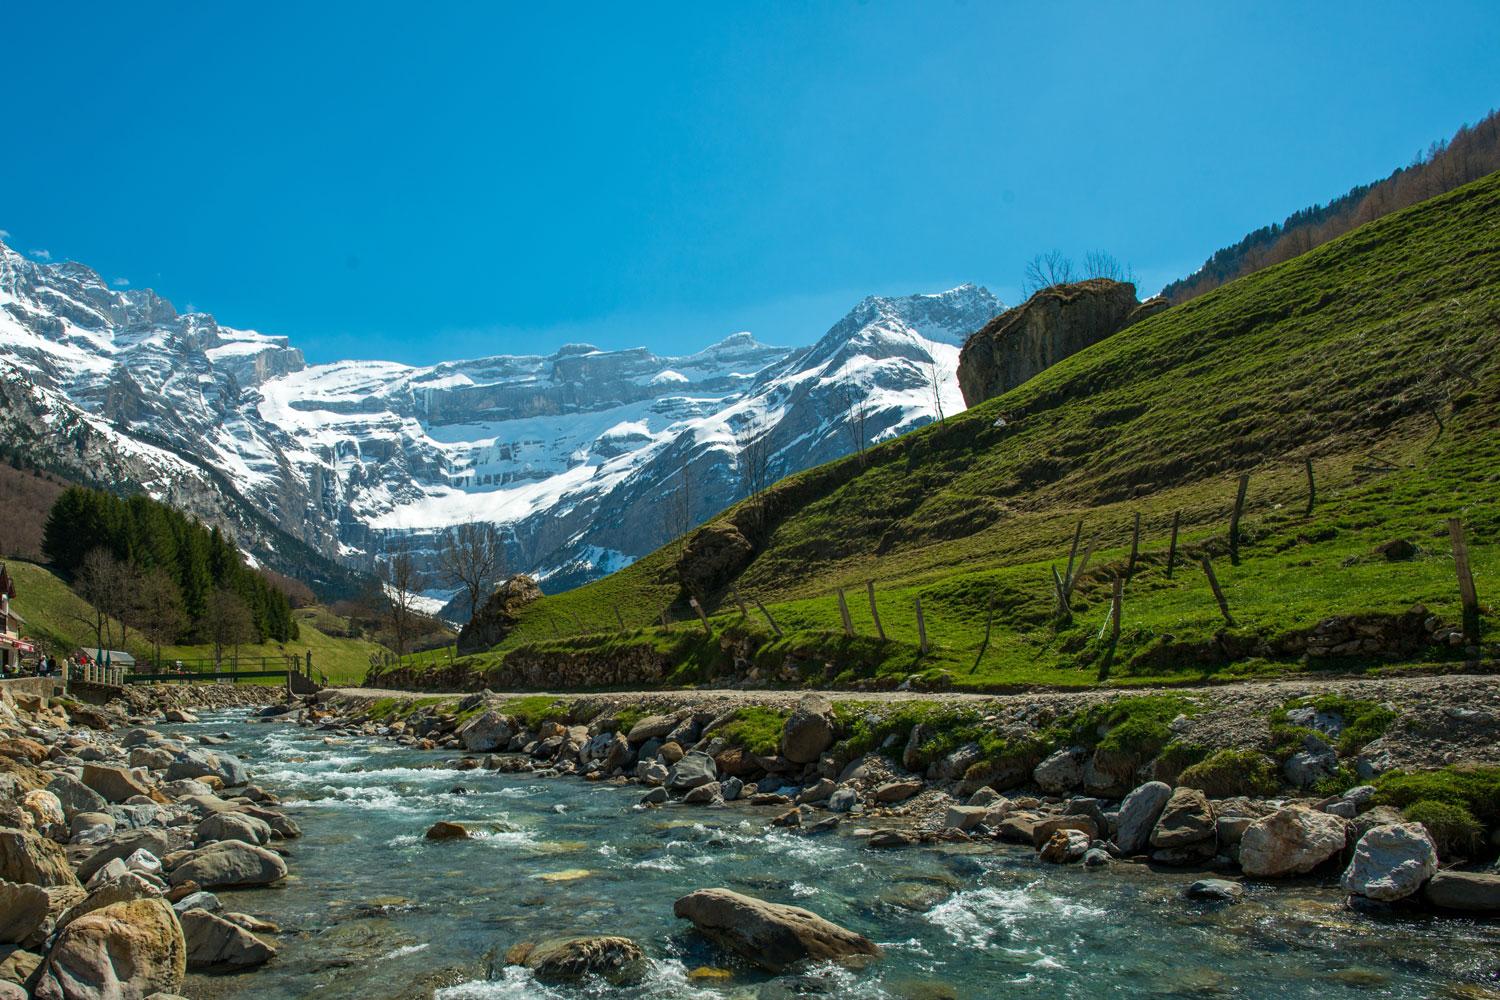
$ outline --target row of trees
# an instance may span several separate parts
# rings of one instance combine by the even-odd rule
[[[1384,180],[1355,187],[1337,199],[1295,212],[1281,223],[1260,228],[1233,245],[1216,251],[1195,274],[1166,286],[1162,293],[1174,303],[1186,301],[1236,278],[1300,255],[1364,224],[1500,170],[1500,111],[1493,111],[1474,125],[1462,127],[1448,142],[1436,142],[1415,157],[1410,165],[1396,170]]]
[[[214,643],[217,656],[223,648],[244,642],[295,641],[299,633],[286,594],[247,564],[231,538],[145,496],[122,498],[97,490],[71,486],[57,498],[43,528],[42,549],[49,561],[71,580],[75,589],[91,606],[98,645],[115,646],[115,623],[119,623],[119,646],[124,644],[132,626],[148,637],[156,648],[185,639]]]

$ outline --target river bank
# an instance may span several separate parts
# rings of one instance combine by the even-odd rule
[[[198,724],[197,712],[254,707],[282,697],[278,688],[221,686],[132,687],[104,706],[85,705],[65,697],[43,698],[21,689],[0,691],[0,997],[66,1000],[176,994],[188,973],[251,970],[276,956],[276,947],[263,937],[279,930],[275,925],[225,904],[218,894],[287,879],[283,844],[301,835],[296,823],[277,808],[277,797],[253,783],[242,760],[221,748],[228,739],[223,733],[183,731]]]

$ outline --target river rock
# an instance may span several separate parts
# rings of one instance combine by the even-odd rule
[[[684,804],[701,805],[708,805],[723,802],[722,787],[718,781],[712,781],[705,784],[699,785],[690,789],[683,798]]]
[[[675,728],[683,716],[679,714],[649,716],[641,719],[634,724],[627,735],[627,741],[634,745],[645,744],[648,740],[665,738]]]
[[[1223,879],[1203,879],[1191,883],[1183,893],[1187,898],[1215,902],[1238,902],[1243,898],[1245,891],[1241,884]]]
[[[78,877],[85,880],[92,879],[97,872],[112,860],[128,858],[138,850],[145,850],[159,858],[167,857],[172,843],[166,831],[154,827],[121,832],[99,843],[96,850],[78,868]]]
[[[240,813],[216,813],[208,816],[199,823],[196,830],[196,843],[202,845],[218,841],[237,840],[250,844],[263,845],[270,840],[272,831],[269,825],[263,821]]]
[[[167,780],[188,779],[218,778],[225,787],[238,787],[249,783],[249,774],[242,762],[232,755],[199,748],[191,748],[180,753],[166,771]]]
[[[1081,859],[1090,850],[1090,839],[1087,833],[1077,829],[1059,829],[1041,846],[1039,854],[1041,860],[1056,864],[1066,863]]]
[[[1346,842],[1345,821],[1337,817],[1294,804],[1257,820],[1245,830],[1240,845],[1240,862],[1245,874],[1256,877],[1285,877],[1306,874],[1343,850]]]
[[[850,786],[841,786],[829,795],[827,807],[831,811],[837,813],[846,813],[853,809],[858,803],[858,793]]]
[[[44,927],[51,909],[52,902],[47,890],[37,885],[0,881],[0,944],[25,944]]]
[[[1037,765],[1033,772],[1033,780],[1043,791],[1056,795],[1061,795],[1082,785],[1085,761],[1088,752],[1085,748],[1073,747],[1056,751]]]
[[[679,899],[674,903],[674,915],[693,922],[698,931],[716,943],[768,971],[777,974],[802,961],[835,961],[856,956],[880,956],[880,949],[867,937],[846,929],[802,908],[771,903],[725,889],[699,889]]]
[[[118,804],[136,796],[149,796],[149,789],[138,781],[130,771],[124,768],[89,763],[84,765],[82,775],[82,782],[109,802]]]
[[[1172,794],[1172,789],[1165,783],[1152,781],[1137,787],[1122,801],[1119,812],[1115,842],[1124,855],[1139,854],[1147,845],[1152,831]]]
[[[830,778],[821,778],[817,782],[802,789],[794,798],[794,802],[799,804],[806,803],[813,803],[825,801],[829,798],[837,787],[836,783]]]
[[[62,827],[67,823],[61,803],[55,794],[44,789],[34,789],[24,793],[20,802],[21,809],[29,814],[35,827],[41,830],[51,827]]]
[[[107,803],[103,796],[74,776],[64,773],[56,776],[47,784],[47,790],[57,796],[67,819],[71,821],[74,816],[80,813],[104,813]]]
[[[128,765],[133,768],[142,767],[151,770],[164,770],[169,767],[175,758],[174,754],[168,750],[149,747],[137,747],[130,750],[127,760]]]
[[[712,757],[702,752],[694,751],[686,754],[671,767],[666,783],[669,788],[675,791],[685,791],[717,780],[717,769]]]
[[[276,949],[249,931],[222,917],[203,909],[190,909],[181,913],[179,917],[187,951],[187,968],[193,971],[226,971],[250,968],[263,964],[276,955]]]
[[[657,805],[665,804],[669,798],[667,791],[664,787],[654,787],[641,798],[642,804]]]
[[[491,752],[505,749],[515,734],[515,728],[512,719],[493,711],[486,711],[463,724],[457,731],[456,735],[467,751],[474,752]]]
[[[1500,915],[1500,874],[1444,871],[1436,873],[1426,885],[1422,894],[1428,903],[1439,908],[1481,914]]]
[[[641,948],[631,939],[618,936],[595,936],[547,940],[533,946],[522,946],[506,956],[531,970],[538,980],[545,982],[574,982],[586,976],[598,976],[616,986],[632,984],[640,980],[645,973],[646,957]]]
[[[84,915],[112,905],[141,899],[158,898],[163,894],[157,884],[138,873],[123,870],[123,863],[119,858],[103,869],[89,885],[89,891],[86,897],[74,900],[58,919],[57,926],[61,928]]]
[[[641,761],[638,765],[637,776],[644,784],[656,786],[664,785],[670,774],[670,770],[664,765],[658,761]]]
[[[1034,847],[1040,848],[1051,840],[1056,832],[1071,830],[1080,832],[1091,842],[1099,837],[1101,832],[1094,819],[1086,815],[1063,815],[1035,821],[1031,827],[1031,842]]]
[[[834,742],[834,731],[831,719],[832,705],[827,699],[815,694],[803,698],[796,709],[789,717],[784,725],[781,740],[781,754],[788,760],[798,764],[814,763]]]
[[[60,933],[38,973],[32,995],[39,1000],[132,1000],[158,993],[173,993],[181,989],[186,969],[186,945],[178,919],[164,899],[142,899],[110,905],[77,918]]]
[[[425,839],[437,841],[458,840],[469,839],[470,834],[467,828],[459,823],[447,821],[437,821],[426,831]]]
[[[1379,901],[1389,901],[1405,898],[1416,893],[1437,870],[1438,859],[1435,847],[1424,827],[1417,822],[1376,827],[1363,834],[1356,845],[1353,858],[1341,879],[1341,886],[1352,893]]]
[[[1204,793],[1194,788],[1179,787],[1173,791],[1151,832],[1150,843],[1155,848],[1171,848],[1194,844],[1215,837],[1215,819],[1213,809]]]
[[[874,800],[878,803],[893,803],[903,801],[916,795],[922,791],[924,785],[919,781],[909,780],[885,782],[876,788],[873,795]]]
[[[287,866],[281,857],[265,849],[238,841],[230,840],[217,842],[194,851],[171,871],[170,884],[179,885],[190,880],[203,889],[266,885],[287,877]]]
[[[0,879],[15,883],[31,884],[43,887],[60,886],[79,886],[79,880],[60,846],[33,833],[14,829],[0,829]]]
[[[1338,766],[1337,754],[1331,749],[1299,751],[1291,756],[1283,766],[1283,772],[1288,781],[1297,788],[1308,788],[1335,773]]]
[[[978,826],[985,818],[987,810],[982,806],[954,805],[948,808],[944,822],[944,828],[966,831]]]
[[[174,709],[165,710],[163,717],[166,722],[180,724],[194,724],[199,722],[199,718],[192,713],[183,709]]]

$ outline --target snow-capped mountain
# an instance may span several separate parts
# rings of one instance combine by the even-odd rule
[[[220,326],[206,313],[181,314],[151,291],[115,291],[82,264],[36,264],[0,244],[0,428],[41,450],[54,449],[65,472],[140,489],[232,527],[251,554],[274,563],[278,540],[264,522],[347,567],[368,568],[397,536],[424,552],[439,530],[470,519],[503,525],[511,569],[537,573],[548,590],[562,589],[619,568],[744,495],[744,448],[759,439],[773,479],[849,453],[859,441],[878,441],[964,407],[954,374],[961,341],[1002,309],[989,292],[970,284],[932,295],[866,299],[808,348],[770,347],[741,332],[683,358],[570,344],[549,356],[502,356],[422,366],[356,360],[309,367],[288,339]]]

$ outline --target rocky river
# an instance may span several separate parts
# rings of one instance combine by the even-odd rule
[[[192,997],[444,998],[775,998],[810,995],[879,998],[1114,996],[1500,997],[1500,926],[1465,918],[1358,913],[1326,882],[1253,886],[1239,904],[1188,901],[1182,890],[1199,875],[1120,864],[1103,869],[1038,865],[1034,852],[993,843],[936,845],[882,852],[838,831],[819,834],[766,828],[769,810],[748,805],[642,809],[639,788],[444,766],[452,755],[292,725],[248,721],[244,710],[204,714],[198,724],[169,727],[186,735],[225,734],[261,787],[274,794],[305,834],[286,845],[292,877],[274,886],[222,894],[232,907],[278,925],[276,958],[251,974],[189,977],[183,992]],[[856,969],[828,964],[773,976],[722,952],[673,915],[673,901],[697,888],[717,886],[808,909],[879,942],[883,956]],[[604,933],[639,942],[647,957],[642,977],[630,985],[541,983],[524,967],[506,964],[507,952],[522,942]],[[472,836],[438,843],[423,836],[435,821],[462,822]]]

